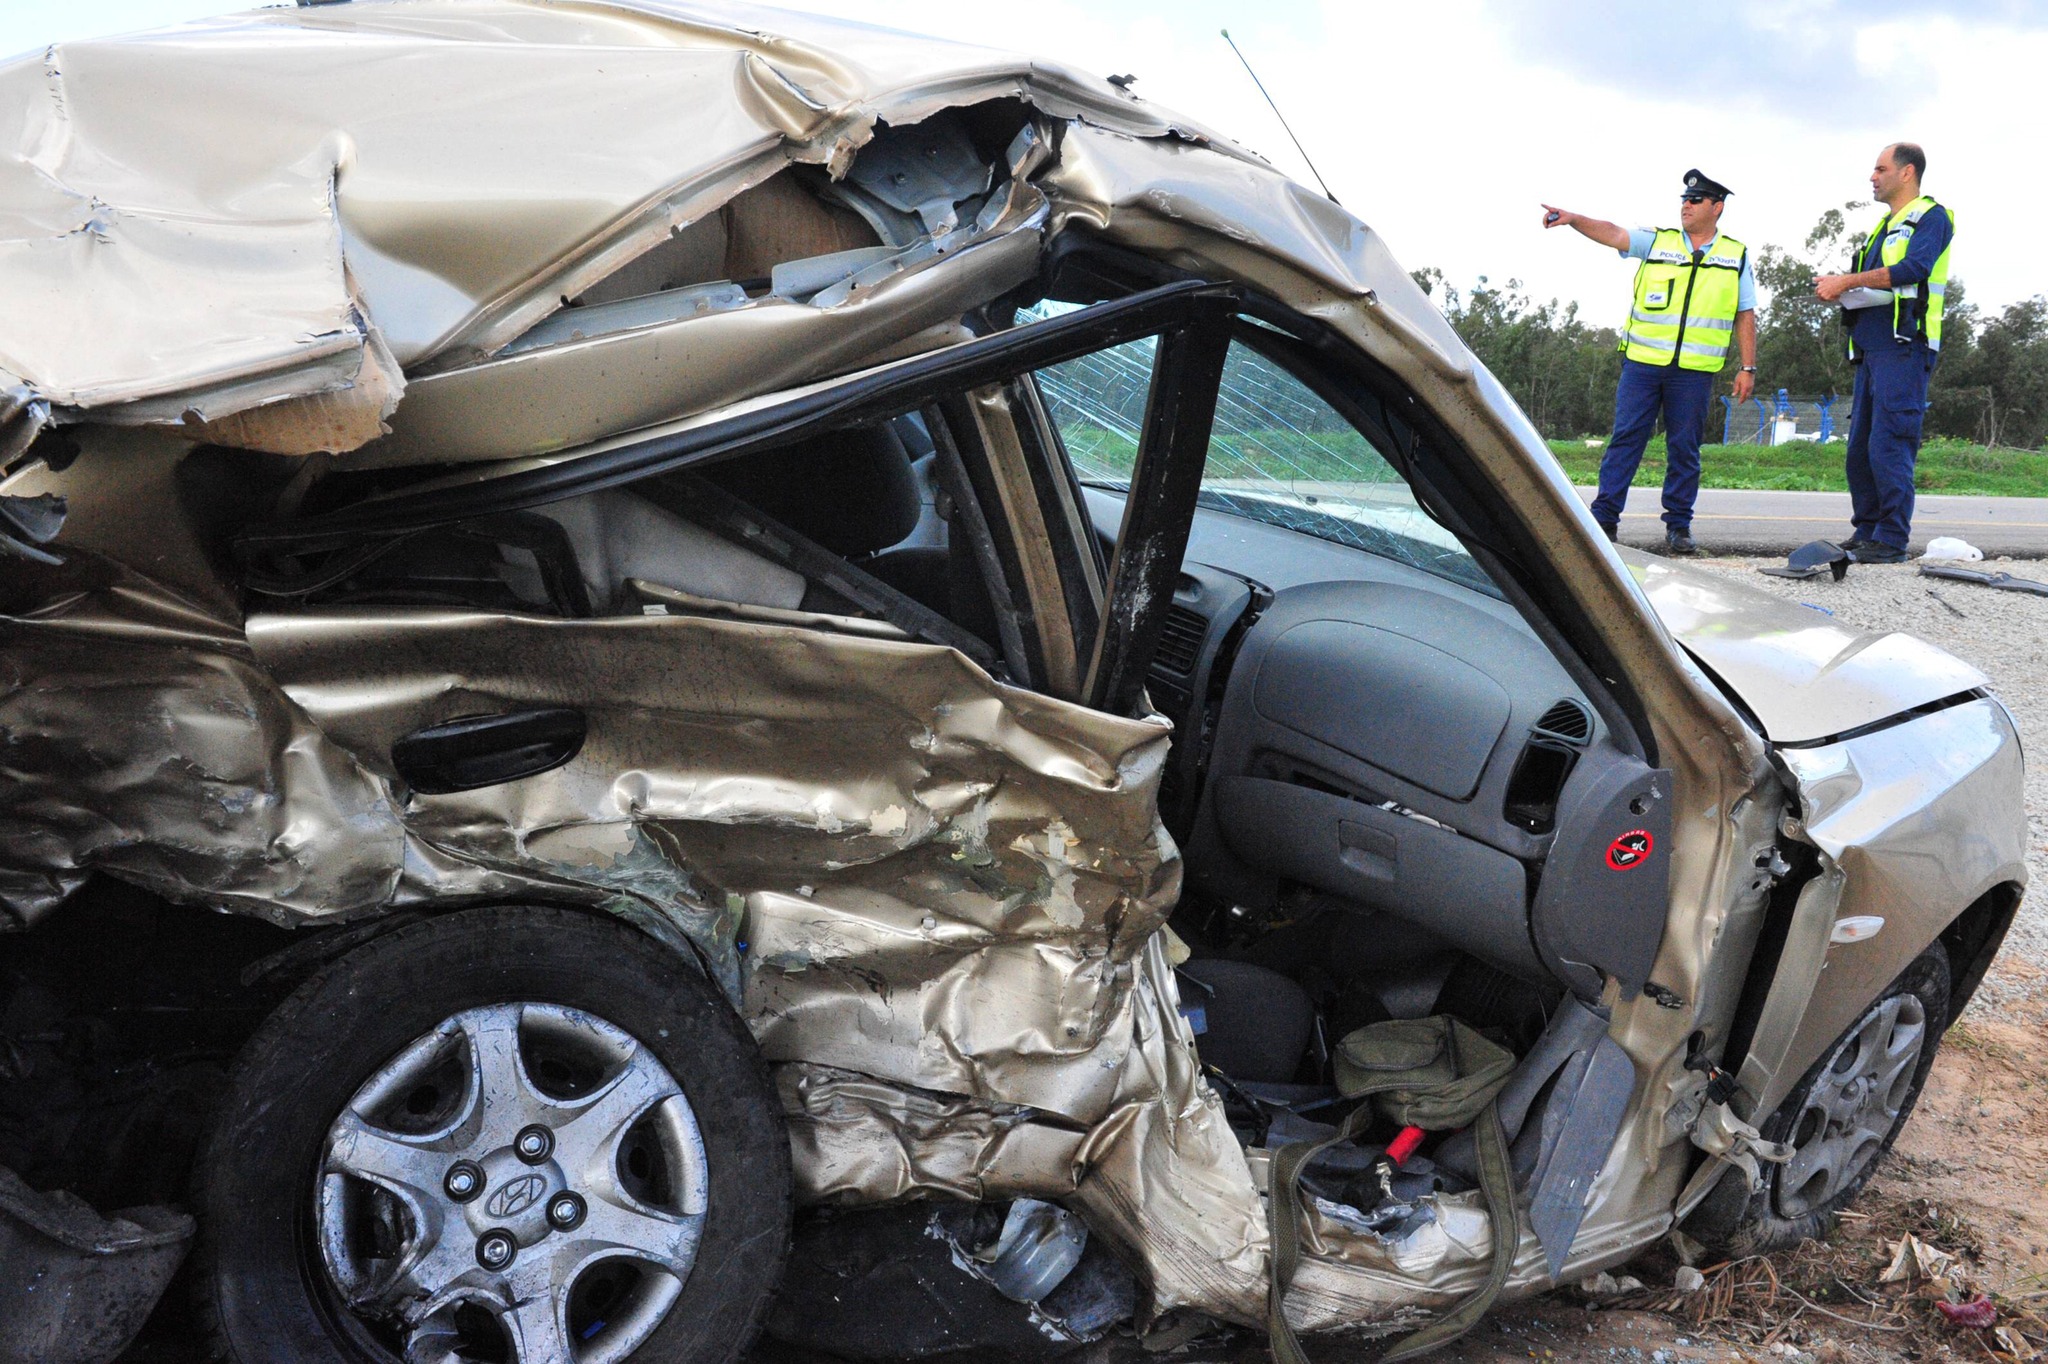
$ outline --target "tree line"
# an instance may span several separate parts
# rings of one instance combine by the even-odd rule
[[[1499,287],[1483,276],[1467,291],[1452,286],[1440,270],[1427,268],[1413,274],[1462,338],[1514,396],[1546,437],[1571,438],[1603,434],[1611,428],[1614,392],[1620,369],[1617,326],[1588,324],[1575,303],[1533,300],[1518,279]],[[2029,450],[2048,446],[2048,297],[2036,295],[1988,315],[1969,300],[1960,278],[1951,278],[1947,288],[1942,355],[1930,384],[1926,434]],[[1759,395],[1768,401],[1781,387],[1798,399],[1840,395],[1840,430],[1847,431],[1847,398],[1854,384],[1838,308],[1812,295],[1816,276],[1845,270],[1868,230],[1854,227],[1850,214],[1867,217],[1868,205],[1852,203],[1824,213],[1799,249],[1756,247]],[[1708,438],[1718,438],[1721,406],[1716,402]],[[1720,378],[1717,394],[1727,394],[1733,365]],[[1616,289],[1616,320],[1626,307],[1625,291]]]

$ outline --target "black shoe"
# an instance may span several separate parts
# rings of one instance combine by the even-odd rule
[[[1846,551],[1852,551],[1878,546],[1881,542],[1857,536],[1840,543],[1840,547]]]
[[[1666,553],[1673,556],[1687,557],[1698,555],[1699,549],[1687,528],[1669,528],[1666,535]]]
[[[1606,538],[1612,543],[1618,543],[1618,525],[1603,523],[1598,523]]]
[[[1860,564],[1903,564],[1912,557],[1907,549],[1875,541],[1868,541],[1849,549],[1850,561]]]

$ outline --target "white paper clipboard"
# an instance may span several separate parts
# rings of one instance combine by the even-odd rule
[[[1890,306],[1894,300],[1894,292],[1889,289],[1879,289],[1860,287],[1845,290],[1837,300],[1841,307],[1852,310],[1884,306]]]

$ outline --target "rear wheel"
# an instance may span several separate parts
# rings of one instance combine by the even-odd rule
[[[1764,1187],[1752,1192],[1739,1171],[1727,1174],[1685,1223],[1687,1232],[1721,1252],[1746,1255],[1766,1252],[1825,1234],[1866,1183],[1908,1119],[1929,1072],[1947,1019],[1951,975],[1945,950],[1938,941],[1918,956],[1808,1072],[1760,1130],[1767,1140],[1789,1144],[1794,1151],[1788,1162],[1764,1165]]]
[[[259,1030],[243,1053],[201,1168],[200,1310],[222,1354],[249,1363],[289,1358],[333,1364],[498,1361],[508,1364],[714,1363],[738,1357],[774,1290],[787,1242],[790,1190],[787,1144],[765,1072],[739,1019],[700,973],[631,929],[574,912],[516,908],[464,911],[395,931],[343,957],[307,982]]]

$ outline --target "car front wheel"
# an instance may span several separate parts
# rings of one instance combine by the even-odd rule
[[[736,1015],[700,972],[628,927],[569,911],[500,907],[454,913],[392,932],[340,958],[301,986],[247,1044],[200,1167],[199,1313],[221,1354],[248,1363],[286,1359],[353,1364],[501,1361],[505,1364],[723,1364],[749,1341],[778,1279],[789,1230],[788,1148],[764,1068]]]
[[[1951,976],[1946,950],[1936,941],[1917,957],[1808,1072],[1760,1130],[1765,1138],[1793,1148],[1787,1162],[1765,1165],[1763,1188],[1752,1191],[1738,1171],[1727,1174],[1686,1222],[1685,1230],[1718,1251],[1739,1255],[1764,1253],[1824,1234],[1866,1183],[1908,1119],[1931,1067],[1948,1015]]]

